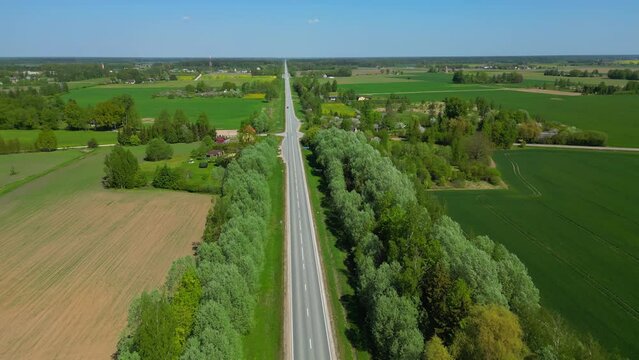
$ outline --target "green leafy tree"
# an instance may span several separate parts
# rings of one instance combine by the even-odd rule
[[[477,306],[472,309],[469,317],[465,320],[461,330],[457,335],[451,347],[452,352],[456,359],[464,360],[466,359],[507,360],[523,359],[527,352],[523,339],[523,333],[517,317],[507,309],[498,305],[491,304],[489,305]]]
[[[65,106],[63,111],[64,119],[67,123],[67,127],[72,130],[85,130],[88,126],[88,121],[86,115],[86,111],[79,106],[75,100],[70,99]]]
[[[125,117],[125,108],[119,103],[110,100],[104,102],[98,103],[93,110],[93,119],[94,119],[96,128],[101,129],[114,129],[122,125]]]
[[[40,151],[47,151],[45,152],[53,151],[57,149],[57,139],[53,130],[45,129],[40,131],[34,145],[35,148]]]
[[[216,137],[215,129],[210,127],[209,121],[206,113],[201,113],[196,121],[195,128],[195,133],[197,140],[201,140],[207,135],[212,138]]]
[[[444,98],[445,108],[445,114],[447,118],[451,119],[455,119],[465,115],[467,111],[467,104],[461,99],[456,97]]]
[[[423,349],[423,339],[421,334],[417,328],[417,311],[411,302],[408,299],[399,297],[394,291],[387,295],[383,295],[377,300],[372,317],[372,333],[376,343],[377,350],[383,359],[420,359]]]
[[[453,360],[452,356],[449,354],[448,350],[444,345],[441,339],[437,336],[433,336],[426,344],[425,347],[424,360]]]
[[[180,283],[171,300],[171,307],[177,323],[175,333],[178,348],[180,353],[184,346],[187,338],[192,329],[195,313],[198,307],[202,293],[202,289],[199,278],[197,276],[195,269],[191,267],[184,274]]]
[[[152,181],[152,186],[156,188],[169,189],[177,190],[180,186],[180,176],[178,172],[170,168],[165,164],[165,165],[157,169],[155,173],[154,177]]]
[[[180,354],[180,349],[176,340],[176,332],[177,322],[169,302],[162,296],[153,297],[147,293],[143,293],[141,300],[140,309],[141,319],[137,336],[138,352],[142,359],[158,360],[177,359]]]
[[[130,151],[125,149],[121,145],[116,145],[110,153],[105,156],[105,175],[103,179],[104,186],[110,188],[132,188],[145,185],[146,181],[139,167],[138,160]]]
[[[160,138],[154,138],[147,144],[146,151],[146,155],[145,160],[150,161],[156,161],[170,159],[173,154],[173,150],[170,144],[169,144]]]

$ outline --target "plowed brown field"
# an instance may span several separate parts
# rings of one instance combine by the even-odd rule
[[[106,152],[102,151],[36,180],[0,197],[0,359],[107,359],[114,351],[119,333],[125,326],[129,301],[143,290],[160,286],[172,261],[191,252],[191,243],[200,239],[211,202],[211,196],[184,193],[143,190],[119,191],[102,189],[99,184],[103,157]]]

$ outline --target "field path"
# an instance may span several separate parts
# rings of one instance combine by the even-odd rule
[[[191,253],[192,242],[199,241],[211,203],[211,196],[175,192],[148,190],[119,191],[102,189],[99,183],[104,152],[101,151],[26,184],[10,193],[0,196],[0,350],[0,359],[107,359],[114,352],[119,333],[125,326],[129,302],[143,290],[161,285],[172,260]]]
[[[580,150],[603,151],[611,151],[634,152],[639,152],[639,148],[627,147],[608,147],[588,146],[566,145],[544,144],[526,144],[526,147],[541,148],[548,148]],[[512,146],[518,146],[521,144],[516,143]]]

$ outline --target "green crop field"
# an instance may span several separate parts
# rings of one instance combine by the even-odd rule
[[[58,151],[47,153],[38,152],[34,153],[27,153],[0,155],[0,193],[12,185],[18,183],[24,182],[39,176],[81,156],[83,152],[79,150],[67,150],[65,151]]]
[[[95,138],[98,144],[112,144],[117,143],[117,133],[110,131],[79,131],[55,130],[54,132],[56,136],[58,147],[85,146],[90,138]],[[33,145],[37,138],[40,130],[0,130],[0,135],[5,141],[16,138],[23,144]]]
[[[507,247],[522,259],[540,290],[544,304],[558,311],[577,327],[591,333],[609,348],[618,348],[630,357],[639,357],[639,344],[635,341],[639,330],[639,287],[631,285],[639,278],[639,206],[639,193],[632,191],[639,182],[639,154],[578,151],[529,149],[498,152],[495,157],[498,167],[509,186],[509,190],[438,192],[438,197],[445,201],[450,215],[461,224],[466,232],[473,234],[486,234]]]
[[[91,87],[74,90],[65,95],[63,99],[74,99],[82,106],[93,105],[119,95],[128,94],[132,96],[135,102],[137,110],[141,117],[156,118],[163,109],[173,113],[178,109],[182,109],[191,120],[195,121],[201,112],[206,113],[211,124],[219,129],[235,129],[239,127],[240,123],[253,113],[263,107],[265,103],[259,100],[250,100],[238,98],[181,98],[169,99],[165,97],[154,98],[153,95],[169,88],[147,86],[142,85],[112,85]]]

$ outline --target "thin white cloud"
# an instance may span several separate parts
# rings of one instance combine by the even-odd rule
[[[186,15],[182,17],[182,20],[185,21],[190,21],[191,19],[191,17],[187,15]]]
[[[309,19],[308,18],[307,23],[311,25],[317,24],[321,21],[317,18],[312,18],[314,19]]]

